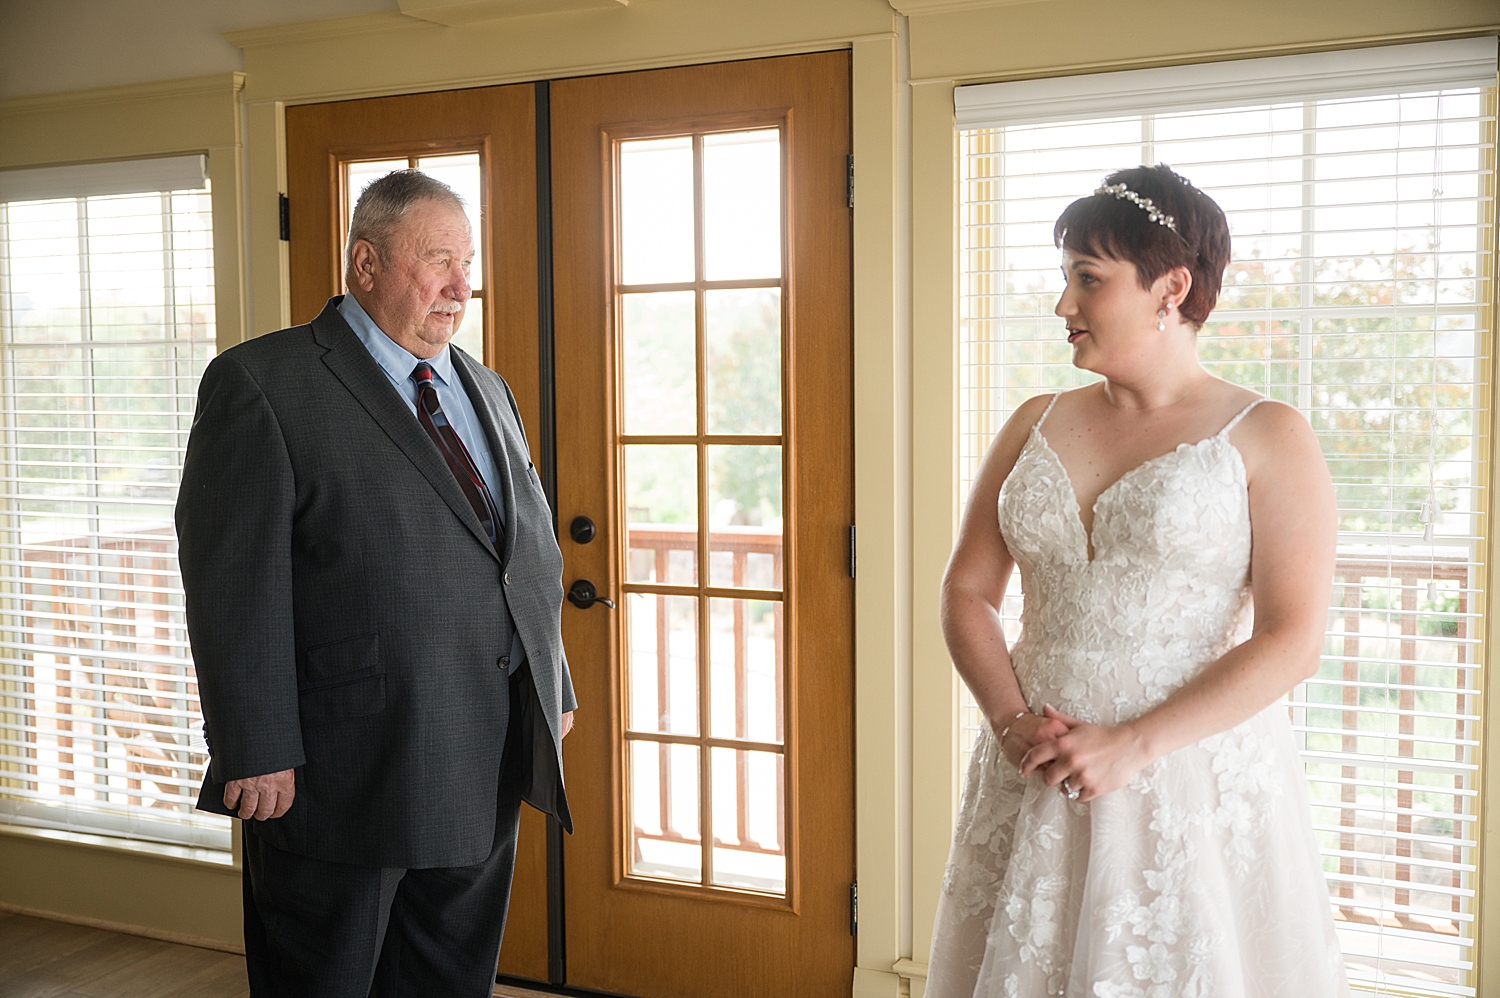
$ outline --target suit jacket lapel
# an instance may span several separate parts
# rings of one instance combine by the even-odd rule
[[[526,455],[525,446],[519,435],[507,432],[509,409],[502,399],[497,398],[487,379],[478,377],[469,365],[478,363],[455,348],[451,348],[456,371],[487,437],[498,476],[496,500],[500,505],[505,524],[501,557],[502,564],[508,564],[514,549],[517,524],[513,455]]]
[[[491,553],[495,552],[486,532],[438,450],[415,417],[400,398],[382,370],[337,311],[335,301],[331,301],[311,324],[316,341],[327,349],[322,361],[361,404],[376,422],[413,463],[464,524]]]

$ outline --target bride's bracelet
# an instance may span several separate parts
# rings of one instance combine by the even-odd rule
[[[1029,710],[1023,710],[1014,715],[1014,716],[1001,732],[998,740],[1003,743],[1004,739],[1008,734],[1015,721],[1031,713]]]

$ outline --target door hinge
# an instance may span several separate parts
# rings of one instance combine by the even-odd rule
[[[848,574],[851,579],[856,578],[856,559],[857,555],[856,536],[856,526],[850,525],[848,529]]]
[[[850,883],[849,892],[850,916],[849,930],[851,936],[857,936],[858,920],[858,897],[857,882]]]
[[[289,200],[287,194],[279,194],[279,237],[281,241],[289,241],[290,236]]]
[[[854,155],[850,154],[846,156],[846,183],[847,207],[854,208]]]

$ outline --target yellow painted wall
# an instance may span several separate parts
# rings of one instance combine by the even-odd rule
[[[143,928],[162,938],[233,948],[242,946],[242,932],[239,870],[234,867],[8,832],[0,834],[0,905],[25,911],[58,913],[88,923]]]
[[[921,994],[932,916],[955,804],[956,686],[936,622],[936,590],[956,522],[956,200],[952,89],[955,83],[1137,67],[1500,31],[1495,0],[1270,0],[1239,6],[1188,0],[1141,0],[1127,8],[1100,0],[999,0],[986,6],[930,0],[639,0],[627,8],[532,16],[450,29],[390,13],[230,33],[245,52],[245,77],[180,81],[0,102],[0,168],[208,150],[214,187],[221,344],[286,324],[286,255],[277,235],[276,195],[285,189],[283,111],[287,104],[852,47],[856,167],[855,254],[856,507],[860,530],[856,610],[858,829],[861,916],[856,994]],[[168,930],[185,916],[215,938],[237,933],[238,884],[222,869],[178,864],[167,877],[158,862],[107,850],[0,835],[0,903],[25,904],[115,921],[129,920],[95,912],[123,912],[145,925]],[[98,883],[139,902],[122,908],[99,898]]]

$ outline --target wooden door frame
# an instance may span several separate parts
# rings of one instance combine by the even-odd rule
[[[798,878],[804,873],[807,842],[799,827],[810,815],[789,815],[787,897],[773,898],[733,890],[655,882],[625,876],[623,774],[618,746],[624,727],[618,626],[599,611],[564,610],[565,633],[589,633],[577,647],[606,650],[610,661],[606,675],[588,675],[581,666],[573,670],[581,699],[608,704],[608,757],[594,758],[600,749],[573,737],[564,748],[567,755],[588,752],[588,767],[571,766],[573,793],[585,802],[608,795],[608,857],[570,860],[569,894],[577,888],[572,873],[583,862],[585,880],[633,897],[703,903],[722,898],[741,911],[759,912],[768,919],[812,917],[808,925],[837,925],[837,938],[847,940],[851,984],[857,951],[850,933],[848,889],[855,877],[857,855],[854,846],[855,803],[854,726],[855,675],[853,657],[855,618],[852,580],[847,576],[849,528],[853,521],[853,409],[852,220],[847,213],[845,148],[827,162],[785,170],[784,200],[793,201],[799,184],[828,185],[805,220],[784,205],[783,250],[787,267],[782,306],[786,332],[781,370],[786,400],[781,433],[784,452],[783,516],[789,527],[800,520],[820,524],[816,538],[793,540],[796,530],[787,530],[788,568],[783,574],[782,602],[789,619],[805,600],[795,574],[801,564],[837,565],[837,575],[826,593],[815,594],[822,631],[804,621],[790,621],[785,647],[787,701],[794,705],[805,666],[798,663],[839,660],[848,665],[831,723],[816,731],[807,719],[791,712],[785,739],[789,812],[803,793],[818,792],[837,835],[847,835],[847,856],[823,869],[838,867],[836,891],[821,883],[814,897]],[[665,111],[649,115],[600,110],[599,124],[580,131],[577,123],[553,116],[556,187],[571,192],[567,202],[558,201],[556,318],[560,343],[588,343],[589,353],[608,350],[607,371],[619,364],[615,338],[613,171],[600,167],[613,161],[613,144],[620,138],[685,131],[694,125],[716,131],[777,124],[791,118],[783,133],[790,141],[800,128],[813,137],[833,125],[834,145],[852,141],[852,113],[848,104],[801,92],[789,116],[784,100],[745,98],[745,89],[770,59],[554,81],[553,106],[565,98],[577,106],[578,94],[612,88],[644,88],[660,93],[671,79],[686,87],[687,74],[711,74],[734,95],[727,103],[756,110],[722,113]],[[606,495],[615,496],[620,478],[615,428],[617,409],[611,375],[589,368],[557,382],[559,422],[576,412],[596,413],[605,430],[594,440],[568,442],[570,464],[604,470]],[[562,538],[570,577],[588,577],[612,594],[619,592],[624,547],[622,498],[615,497],[607,509],[580,508],[580,486],[567,481],[568,464],[562,465],[559,486],[559,516],[563,522],[580,513],[607,520],[611,543],[572,547]],[[826,441],[804,452],[805,419],[795,402],[800,381],[791,376],[796,370],[807,383],[835,384],[833,408],[841,412],[825,436],[838,442],[832,452]],[[819,224],[839,233],[817,259],[797,260],[792,249],[799,241],[825,246],[813,233]],[[800,772],[812,759],[827,760],[826,772],[843,771],[836,760],[847,759],[846,776],[816,778],[813,791]],[[573,968],[568,979],[592,987],[618,990],[627,982],[604,980]],[[825,301],[838,301],[837,309],[823,304],[801,314],[818,296],[801,301],[796,289],[802,286],[830,290]],[[844,75],[850,71],[847,51],[777,58],[776,62],[838,58]],[[792,944],[783,973],[805,961],[811,934]],[[839,330],[821,349],[809,349],[806,369],[799,336],[815,345],[818,329]],[[821,951],[823,965],[840,965],[838,943]],[[796,141],[783,142],[783,158],[798,156]],[[607,782],[583,778],[584,771],[607,773]],[[571,924],[573,933],[598,934],[583,924]],[[840,484],[837,468],[846,466],[848,481]],[[830,646],[827,655],[817,655],[819,643]],[[711,765],[706,756],[700,760],[700,774]],[[637,98],[621,90],[623,103]],[[694,96],[684,96],[676,102],[698,102]],[[808,508],[815,508],[817,519],[809,519]],[[596,824],[607,823],[602,812]],[[812,121],[798,124],[799,115]]]

